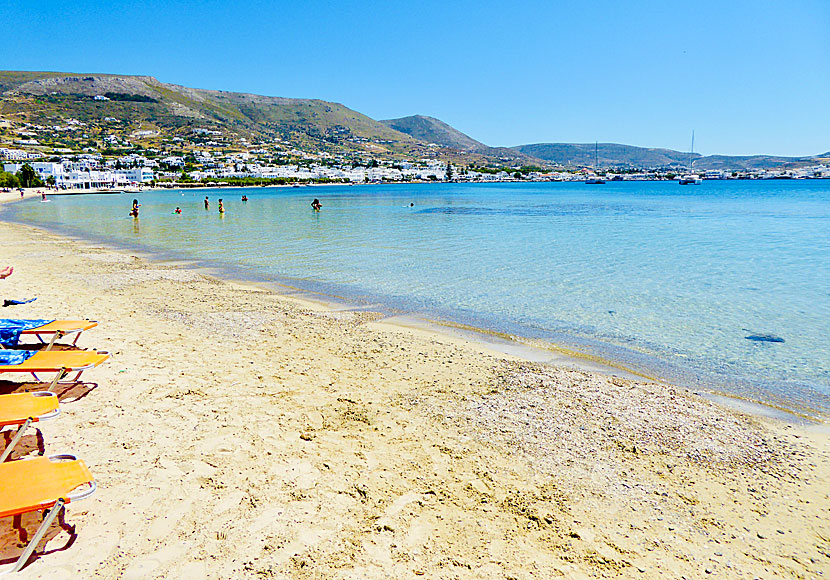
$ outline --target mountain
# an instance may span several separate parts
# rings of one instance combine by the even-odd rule
[[[89,127],[86,134],[116,135],[136,141],[138,132],[149,142],[154,134],[160,139],[194,134],[194,130],[209,135],[219,135],[226,140],[238,142],[243,137],[249,142],[278,139],[292,146],[328,151],[347,149],[375,154],[417,155],[429,151],[427,144],[395,130],[341,104],[314,99],[297,99],[191,88],[161,82],[149,76],[2,71],[0,75],[0,114],[4,119],[44,126],[64,125],[68,121],[78,121]]]
[[[300,99],[191,88],[162,82],[150,76],[20,71],[0,71],[0,147],[23,144],[47,156],[59,151],[88,149],[101,151],[124,150],[136,146],[183,153],[207,149],[233,151],[267,148],[272,155],[293,156],[302,153],[340,157],[359,162],[369,157],[393,160],[439,160],[460,165],[509,167],[523,165],[594,166],[594,144],[542,143],[507,148],[487,146],[436,118],[421,115],[378,121],[341,104],[317,99]],[[605,168],[668,168],[680,171],[688,165],[690,156],[685,152],[601,142],[599,146],[599,166]],[[735,170],[785,168],[828,161],[829,154],[812,157],[742,156],[693,156],[695,169]]]
[[[667,149],[647,148],[611,143],[599,143],[597,147],[600,168],[664,168],[682,170],[687,168],[691,159],[695,170],[745,171],[759,169],[793,168],[820,162],[829,154],[804,157],[788,157],[764,155],[744,156],[733,156],[717,155],[705,156]],[[515,150],[557,165],[591,166],[595,164],[595,144],[550,143],[515,146]]]
[[[763,155],[745,156],[733,156],[713,155],[701,157],[695,164],[695,168],[706,170],[744,170],[790,168],[818,163],[821,156],[795,157],[787,157]]]
[[[642,148],[634,146],[610,143],[598,143],[597,148],[600,167],[675,167],[688,166],[690,154],[667,149]],[[595,144],[549,143],[540,143],[513,147],[518,151],[558,165],[591,166],[595,165]],[[694,154],[691,159],[700,159],[700,155]]]
[[[420,141],[438,145],[463,152],[479,154],[490,160],[502,165],[527,164],[542,164],[541,160],[530,155],[525,154],[514,148],[500,147],[490,147],[474,139],[437,118],[421,115],[416,115],[395,119],[381,120],[380,123],[399,132],[406,134]]]
[[[409,135],[419,140],[465,151],[486,151],[489,147],[461,132],[440,120],[432,117],[420,115],[415,115],[396,119],[381,120],[380,123],[399,132]]]

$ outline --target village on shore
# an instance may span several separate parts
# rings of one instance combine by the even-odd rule
[[[70,120],[63,126],[46,127],[28,124],[18,131],[13,146],[0,146],[0,188],[47,186],[57,190],[90,190],[140,187],[247,186],[304,183],[342,183],[346,184],[420,182],[586,181],[675,180],[695,168],[659,167],[598,168],[589,166],[545,167],[518,164],[506,157],[502,166],[455,163],[437,154],[412,160],[390,159],[364,152],[345,151],[341,154],[305,151],[275,138],[268,141],[250,142],[244,137],[230,138],[215,130],[195,127],[187,137],[135,134],[133,141],[114,135],[105,135],[100,144],[79,149],[42,146],[45,141],[54,142],[55,133],[84,131],[84,122]],[[818,164],[794,169],[761,169],[742,171],[708,170],[699,172],[699,179],[801,179],[830,178],[830,165]],[[151,144],[141,145],[148,138],[155,138]]]

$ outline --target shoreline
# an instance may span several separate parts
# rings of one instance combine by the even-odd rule
[[[78,540],[64,551],[65,533],[57,535],[20,578],[108,577],[379,578],[604,577],[701,577],[707,570],[726,578],[819,575],[828,551],[821,534],[830,523],[830,436],[732,412],[673,387],[521,360],[459,337],[393,323],[370,311],[335,309],[258,287],[144,259],[28,226],[2,222],[0,245],[16,272],[1,284],[5,296],[40,296],[38,301],[5,313],[16,317],[85,316],[101,321],[99,327],[83,334],[81,346],[111,350],[114,359],[85,377],[97,386],[83,395],[63,394],[61,417],[40,427],[47,451],[75,450],[100,482],[94,499],[68,506],[67,522],[77,526]]]
[[[636,380],[646,380],[673,386],[677,380],[663,374],[678,374],[679,369],[670,365],[661,371],[654,365],[649,368],[631,369],[630,365],[636,361],[624,362],[610,357],[606,354],[590,352],[588,345],[560,344],[549,338],[531,338],[512,333],[471,325],[451,319],[420,316],[391,306],[378,304],[361,304],[323,290],[316,290],[292,285],[290,280],[266,280],[224,267],[194,259],[110,242],[105,240],[91,239],[65,231],[57,231],[39,226],[28,226],[87,245],[95,244],[117,252],[137,255],[151,263],[180,266],[198,273],[236,284],[249,285],[295,299],[302,305],[356,311],[372,307],[378,308],[385,317],[402,320],[405,327],[432,327],[433,331],[455,338],[461,337],[481,345],[489,350],[535,362],[541,362]],[[726,407],[761,417],[771,417],[794,424],[808,423],[830,430],[830,420],[820,412],[803,406],[786,406],[783,401],[765,401],[741,394],[725,391],[713,385],[703,386],[678,385],[682,389]],[[0,193],[0,205],[21,200],[14,194]],[[39,188],[29,188],[26,192],[29,197],[37,197]],[[168,191],[156,188],[142,191]],[[70,191],[62,194],[71,195],[79,193]],[[267,187],[293,187],[289,185]],[[100,192],[84,192],[95,195]],[[204,189],[224,189],[214,187]]]

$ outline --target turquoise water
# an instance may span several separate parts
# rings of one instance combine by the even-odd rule
[[[52,203],[24,202],[4,207],[4,217],[98,240],[193,260],[261,280],[274,280],[363,302],[573,346],[693,388],[704,387],[830,416],[830,181],[775,181],[708,181],[699,186],[680,187],[676,183],[630,182],[591,186],[580,183],[508,184],[444,184],[157,192],[140,194],[141,216],[138,223],[127,216],[133,195],[52,196]],[[784,342],[748,341],[751,335],[774,335]],[[319,197],[325,207],[318,214],[309,207],[312,198]],[[224,218],[216,210],[219,197],[226,201]],[[204,195],[211,196],[211,211],[203,210]]]

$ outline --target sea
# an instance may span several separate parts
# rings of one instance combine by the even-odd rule
[[[408,184],[154,191],[131,194],[49,196],[50,203],[29,200],[2,206],[0,218],[39,226],[79,238],[209,268],[229,277],[273,283],[387,313],[464,326],[585,353],[638,373],[697,390],[725,394],[824,420],[830,419],[830,180],[723,180],[681,187],[675,182],[611,182],[601,185],[574,183]],[[139,220],[128,216],[133,198],[141,203]],[[314,197],[323,203],[320,212],[310,208]],[[220,197],[226,212],[217,212]]]

